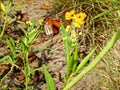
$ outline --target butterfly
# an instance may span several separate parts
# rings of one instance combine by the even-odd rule
[[[44,19],[44,27],[46,34],[46,35],[51,36],[58,34],[60,26],[60,22],[57,20],[52,20],[52,19],[48,17]]]
[[[44,27],[46,34],[46,35],[51,36],[55,35],[59,33],[59,30],[61,25],[60,25],[60,21],[58,20],[54,20],[51,18],[48,17],[44,19]],[[67,22],[66,21],[62,21],[61,23],[65,26],[67,25]]]

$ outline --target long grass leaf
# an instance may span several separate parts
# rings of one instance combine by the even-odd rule
[[[65,29],[63,25],[61,23],[61,27],[63,40],[65,51],[66,56],[67,60],[68,63],[68,61],[70,57],[69,58],[70,54],[70,43],[68,39],[69,35],[68,37],[68,34]]]
[[[39,68],[34,69],[29,73],[32,74],[36,71],[42,70],[44,68],[41,67]]]
[[[32,30],[30,34],[29,32],[29,42],[27,43],[32,44],[34,40],[35,40],[39,33],[39,30],[36,31],[35,29],[33,32]]]
[[[1,2],[0,3],[0,11],[3,11],[6,15],[6,12],[4,4]]]
[[[117,0],[112,0],[113,4],[114,4],[115,8],[120,8],[120,7]],[[120,10],[118,10],[118,15],[120,18]]]
[[[72,72],[75,72],[77,64],[78,56],[78,44],[76,44],[74,53],[73,54],[74,58],[73,61],[74,59],[73,63]]]
[[[20,3],[20,4],[15,5],[17,6],[11,7],[11,11],[15,11],[19,9],[23,6],[24,6],[24,3]]]
[[[30,33],[33,29],[34,31],[35,22],[33,18],[32,21],[32,25],[30,25],[29,29]]]
[[[95,16],[93,19],[95,19],[105,15],[115,11],[120,10],[120,9],[113,9],[111,10],[107,10]]]
[[[15,44],[14,40],[8,37],[6,37],[6,42],[10,49],[11,53],[15,59],[16,56],[15,45]]]
[[[75,72],[75,74],[79,72],[86,64],[91,57],[92,57],[94,53],[97,48],[96,46],[88,55],[84,58],[78,66]]]
[[[12,58],[8,55],[6,56],[4,56],[4,57],[0,59],[0,62],[8,61],[9,63],[13,64],[13,62]]]
[[[67,76],[69,76],[71,69],[72,71],[73,62],[73,58],[75,57],[71,56],[70,57],[68,62],[67,63],[67,67],[66,65],[67,71]]]
[[[55,87],[54,82],[52,77],[47,70],[46,66],[43,66],[44,70],[45,79],[47,84],[48,90],[55,90]]]

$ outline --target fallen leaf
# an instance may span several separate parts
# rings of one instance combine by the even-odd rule
[[[42,7],[41,5],[41,9],[44,10],[48,10],[52,8],[52,7],[49,2],[45,2],[44,2]]]

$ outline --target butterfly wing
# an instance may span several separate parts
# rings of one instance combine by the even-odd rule
[[[52,25],[47,22],[44,24],[44,29],[47,36],[53,36],[54,34],[53,30]]]
[[[44,19],[45,23],[44,28],[46,32],[46,34],[52,36],[50,35],[54,35],[58,33],[60,26],[60,22],[56,20],[52,20],[52,19],[47,17],[47,18]]]

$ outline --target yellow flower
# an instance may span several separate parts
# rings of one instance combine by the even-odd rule
[[[85,17],[86,19],[86,14],[81,12],[75,15],[74,16],[73,20],[73,24],[76,28],[77,26],[79,29],[84,22]]]
[[[65,30],[67,31],[65,32],[69,32],[70,29],[70,25],[67,25]]]
[[[31,25],[32,25],[32,22],[30,21],[26,21],[26,24]]]
[[[39,25],[42,25],[43,21],[41,18],[38,22]]]
[[[73,23],[74,26],[80,28],[81,26],[84,22],[82,19],[76,19]]]
[[[71,20],[73,18],[75,11],[73,10],[69,11],[71,12],[66,12],[65,17],[66,20]]]
[[[87,15],[85,13],[81,12],[75,15],[75,19],[80,19],[84,20],[85,19]]]

